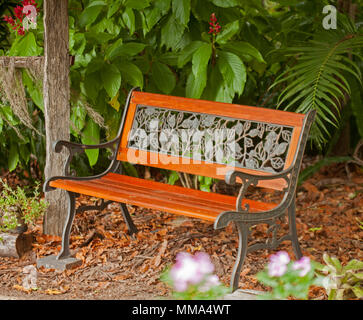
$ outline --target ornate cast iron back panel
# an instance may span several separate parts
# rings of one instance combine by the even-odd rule
[[[241,168],[245,168],[269,172],[279,172],[283,170],[288,152],[290,142],[294,127],[246,120],[186,111],[179,111],[163,108],[138,104],[136,109],[128,142],[128,148],[160,153],[178,157],[190,158],[194,161],[201,161],[229,165]]]

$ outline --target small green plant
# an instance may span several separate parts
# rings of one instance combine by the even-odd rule
[[[294,262],[290,260],[289,256],[286,251],[281,251],[276,254],[271,256],[269,264],[266,266],[265,270],[258,273],[257,276],[257,280],[266,285],[272,288],[272,292],[265,293],[258,296],[258,299],[266,299],[270,300],[285,299],[292,297],[300,299],[307,299],[310,286],[320,284],[321,279],[315,275],[315,270],[318,265],[307,257],[303,257],[299,260]]]
[[[39,187],[39,183],[37,183],[31,196],[27,195],[26,191],[18,186],[14,191],[7,183],[0,179],[0,182],[2,186],[2,190],[0,194],[0,232],[7,232],[28,224],[32,223],[44,214],[47,204],[44,200],[40,198]]]
[[[219,298],[230,292],[229,288],[226,287],[220,283],[218,276],[213,274],[214,268],[209,256],[207,253],[199,252],[192,256],[190,253],[182,252],[177,255],[175,264],[171,267],[167,267],[161,275],[161,280],[173,288],[172,297],[178,300],[210,300]]]
[[[341,262],[336,257],[329,257],[329,255],[325,253],[322,258],[327,265],[320,265],[317,269],[325,275],[325,279],[323,283],[328,295],[328,300],[342,300],[354,298],[363,299],[363,262],[356,259],[349,261],[346,266],[342,266]]]

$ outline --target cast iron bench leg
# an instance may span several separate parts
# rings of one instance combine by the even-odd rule
[[[128,229],[130,235],[136,234],[138,231],[138,230],[134,224],[131,217],[129,212],[125,203],[121,203],[120,205],[122,214]]]
[[[288,209],[288,216],[289,226],[292,244],[294,253],[296,258],[299,259],[302,257],[302,253],[300,247],[297,234],[296,223],[296,212],[295,201],[293,200],[289,208]]]
[[[242,222],[235,222],[236,226],[237,226],[239,238],[239,242],[238,251],[235,264],[233,270],[230,283],[230,286],[233,292],[238,289],[239,280],[240,276],[241,269],[243,265],[247,253],[248,245],[248,233],[249,235],[248,225]]]
[[[68,199],[68,212],[63,231],[62,240],[62,247],[60,252],[57,257],[57,260],[62,259],[68,258],[71,256],[69,248],[70,234],[72,225],[75,215],[75,200],[76,198],[75,193],[67,191]]]

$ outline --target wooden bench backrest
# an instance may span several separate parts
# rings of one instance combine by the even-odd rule
[[[123,125],[121,139],[117,156],[117,160],[177,171],[220,179],[224,179],[226,172],[230,170],[237,170],[260,175],[266,175],[279,172],[289,167],[293,161],[298,148],[299,138],[302,131],[305,114],[300,114],[270,109],[201,100],[133,91],[126,112]],[[191,158],[198,153],[191,154],[186,152],[187,148],[182,148],[188,143],[192,146],[197,146],[201,140],[203,147],[214,145],[213,149],[205,148],[199,156],[199,161]],[[280,190],[284,188],[286,183],[283,179],[259,182],[259,186]],[[227,158],[231,161],[231,154],[236,160],[235,165],[228,163]],[[215,139],[213,135],[219,129],[219,138]],[[238,139],[238,144],[233,144],[233,139]]]

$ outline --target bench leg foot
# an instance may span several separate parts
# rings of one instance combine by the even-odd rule
[[[238,230],[239,240],[239,244],[238,251],[235,264],[233,270],[231,278],[230,285],[232,292],[236,291],[238,288],[240,274],[245,258],[247,254],[248,244],[248,232],[249,234],[248,226],[244,223],[239,222],[235,222],[236,225]]]
[[[72,268],[81,265],[82,261],[78,259],[71,257],[69,246],[70,236],[71,229],[75,214],[75,202],[76,194],[72,192],[67,191],[68,199],[68,212],[67,216],[63,230],[62,241],[62,246],[61,250],[57,256],[53,255],[44,257],[37,260],[37,266],[39,267],[43,266],[49,268],[60,270],[64,270]]]
[[[131,236],[137,233],[138,231],[138,230],[134,224],[131,217],[129,212],[125,203],[121,203],[120,205],[122,214],[126,224],[129,231],[129,235],[131,235]]]
[[[288,209],[288,216],[289,226],[292,244],[293,249],[296,259],[300,259],[302,256],[302,254],[298,239],[296,225],[296,211],[295,202],[293,201]]]
[[[54,255],[50,255],[52,256],[48,256],[38,259],[37,262],[37,268],[42,267],[42,266],[46,268],[60,270],[62,271],[70,269],[76,267],[80,266],[82,264],[82,260],[77,259],[72,257],[58,259],[58,257]]]

